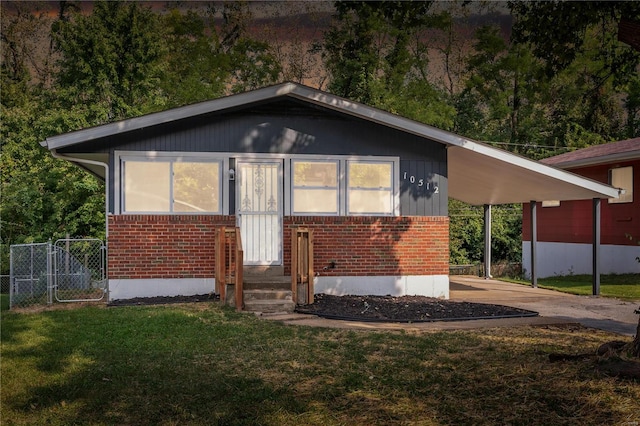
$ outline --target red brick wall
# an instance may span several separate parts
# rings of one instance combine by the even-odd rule
[[[633,184],[634,194],[632,203],[610,203],[605,199],[601,200],[601,243],[605,245],[636,245],[640,237],[640,161],[629,161],[611,164],[600,165],[571,169],[569,171],[607,184],[609,170],[614,167],[633,166]],[[540,202],[537,206],[537,240],[544,242],[561,242],[590,244],[592,240],[592,200],[581,200],[577,201],[562,201],[559,207],[542,208]],[[523,241],[531,241],[530,204],[526,202],[523,206]],[[633,236],[630,240],[627,235]]]
[[[401,275],[449,275],[449,217],[355,217],[297,216],[284,218],[284,258],[285,274],[290,274],[291,231],[293,227],[304,226],[313,230],[314,240],[314,269],[322,275],[349,276],[359,276],[374,275],[378,276]],[[337,267],[332,270],[321,270],[334,260]]]
[[[235,227],[235,218],[231,216],[175,215],[118,215],[109,217],[108,257],[108,274],[110,279],[189,278],[212,278],[215,274],[215,252],[214,247],[215,229],[220,226]]]
[[[285,275],[290,273],[291,228],[295,226],[305,226],[314,230],[314,257],[315,269],[323,275],[356,276],[375,275],[379,276],[400,275],[448,275],[449,251],[449,217],[296,217],[284,217],[284,257]],[[191,278],[210,278],[215,276],[215,228],[221,226],[235,227],[235,217],[229,216],[174,215],[118,215],[109,217],[109,230],[108,247],[109,259],[108,270],[110,279]],[[320,271],[331,261],[336,261],[337,269]]]

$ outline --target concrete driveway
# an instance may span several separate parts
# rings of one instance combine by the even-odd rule
[[[487,280],[475,277],[450,276],[450,300],[494,304],[521,308],[538,312],[539,317],[454,321],[441,321],[418,323],[396,323],[366,322],[328,319],[302,314],[264,315],[265,319],[277,320],[290,324],[335,328],[367,330],[386,330],[427,331],[469,329],[531,325],[578,323],[582,325],[628,336],[634,336],[638,322],[638,317],[633,311],[639,307],[640,301],[633,302],[601,297],[578,296],[494,280]]]
[[[487,280],[475,277],[463,277],[451,276],[450,281],[450,299],[456,301],[463,301],[503,305],[526,309],[538,312],[541,317],[559,322],[577,322],[589,327],[596,328],[628,336],[635,335],[639,317],[633,312],[640,307],[640,301],[634,302],[595,296],[576,296],[555,291],[531,287],[494,280]]]

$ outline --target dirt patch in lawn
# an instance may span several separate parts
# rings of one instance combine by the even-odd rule
[[[420,322],[482,319],[537,316],[537,312],[499,305],[464,302],[458,302],[421,296],[357,296],[353,295],[337,296],[322,294],[316,294],[312,305],[298,306],[296,312],[312,314],[327,318],[356,320],[363,321]]]

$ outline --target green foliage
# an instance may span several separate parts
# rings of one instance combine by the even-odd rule
[[[640,62],[640,52],[635,51],[629,46],[617,40],[618,24],[621,18],[640,20],[640,4],[636,2],[581,2],[550,1],[546,2],[510,2],[509,5],[515,18],[513,33],[514,42],[531,44],[535,56],[543,61],[547,76],[554,79],[549,93],[554,97],[549,103],[552,108],[552,136],[562,144],[564,137],[563,131],[575,124],[608,140],[630,138],[640,135],[635,124],[637,119],[637,105],[632,96],[627,96],[626,111],[622,110],[619,100],[620,94],[633,88],[633,81],[637,81]]]
[[[216,32],[208,32],[205,20],[210,17],[210,12],[205,16],[189,10],[182,14],[178,9],[172,9],[162,19],[165,30],[166,54],[166,69],[160,84],[168,108],[218,97],[225,93],[225,83],[228,78],[229,58],[221,51],[221,45]]]
[[[161,71],[163,47],[157,34],[160,30],[158,16],[147,7],[135,2],[100,2],[93,3],[93,9],[90,15],[75,11],[69,19],[56,20],[52,27],[52,36],[55,47],[60,54],[56,82],[59,89],[55,99],[63,107],[68,108],[79,103],[88,106],[85,114],[87,121],[94,125],[129,117],[153,110],[153,103]]]
[[[408,2],[383,1],[379,2],[336,2],[337,22],[325,35],[323,55],[327,69],[331,77],[328,88],[332,93],[449,130],[452,126],[455,110],[444,93],[433,86],[427,78],[428,51],[418,34],[426,29],[442,25],[443,17],[430,14],[431,2]]]
[[[457,200],[449,199],[450,230],[450,264],[476,264],[484,261],[484,214],[482,206],[472,206]],[[505,205],[501,206],[492,206],[492,261],[520,262],[521,258],[521,247],[522,211],[520,205]]]

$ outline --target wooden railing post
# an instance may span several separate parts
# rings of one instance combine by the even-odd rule
[[[225,304],[226,298],[226,240],[226,231],[225,227],[220,227],[216,236],[216,270],[215,285],[221,301]]]
[[[240,228],[236,226],[235,231],[235,254],[235,302],[237,311],[241,311],[243,308],[243,252],[241,235]]]
[[[297,228],[292,226],[291,233],[291,287],[292,297],[293,301],[297,304],[297,294],[298,272],[298,241]]]
[[[306,294],[304,294],[305,303],[313,303],[314,297],[314,288],[313,241],[313,234],[311,229],[299,227],[292,228],[291,245],[291,288],[293,300],[297,303],[297,294],[298,284],[307,284]]]
[[[314,280],[313,247],[313,233],[312,229],[308,229],[307,244],[307,251],[306,249],[307,257],[307,264],[308,268],[307,273],[308,280],[307,287],[307,303],[311,305],[314,301]]]

